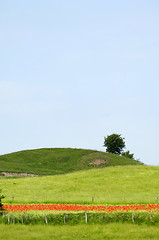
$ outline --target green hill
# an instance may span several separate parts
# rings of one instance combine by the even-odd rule
[[[144,203],[156,203],[155,198],[159,196],[158,188],[159,190],[159,167],[143,166],[116,166],[100,169],[96,169],[71,173],[63,175],[37,177],[15,178],[8,179],[1,177],[0,180],[0,188],[2,188],[6,197],[2,202],[7,203],[12,202],[12,198],[14,195],[14,199],[13,203],[31,203],[35,202],[44,203],[59,203],[63,202],[68,203],[91,203],[93,195],[94,199],[94,204],[113,204]]]
[[[123,165],[141,165],[142,163],[125,157],[119,156],[115,154],[110,154],[103,152],[82,149],[60,148],[44,148],[42,149],[28,150],[16,152],[8,154],[2,155],[0,157],[0,171],[13,172],[21,172],[37,174],[42,175],[55,175],[68,173],[81,170],[88,170],[94,168],[100,168],[112,166]]]

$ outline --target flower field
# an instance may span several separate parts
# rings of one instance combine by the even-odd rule
[[[16,204],[12,205],[10,204],[8,205],[4,205],[3,207],[5,211],[1,212],[0,223],[11,224],[51,224],[55,225],[72,224],[82,224],[86,223],[91,224],[99,223],[102,224],[116,222],[123,222],[140,224],[144,223],[150,225],[159,225],[159,204],[151,204],[143,205],[145,204],[136,205],[132,205],[100,206],[86,205],[64,204],[23,204],[25,205]]]
[[[136,212],[145,211],[143,212],[149,211],[158,213],[159,211],[159,204],[155,204],[143,205],[144,204],[136,205],[127,205],[107,206],[96,206],[88,205],[90,206],[84,205],[62,204],[25,204],[23,205],[4,205],[3,208],[8,212],[19,212],[38,211],[55,211],[78,212],[103,212],[107,213],[124,212]]]

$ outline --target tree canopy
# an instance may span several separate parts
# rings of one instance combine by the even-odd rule
[[[121,134],[112,134],[106,137],[104,137],[104,146],[106,147],[106,151],[109,153],[112,153],[120,155],[122,151],[125,146],[124,138],[121,137]]]

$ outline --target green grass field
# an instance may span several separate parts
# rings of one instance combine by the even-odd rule
[[[51,203],[60,202],[61,197],[61,202],[70,203],[91,203],[93,195],[94,199],[94,204],[106,204],[149,203],[155,203],[155,198],[159,196],[159,167],[143,166],[115,166],[117,167],[112,167],[100,169],[95,169],[87,171],[81,171],[68,174],[53,176],[36,177],[18,178],[8,178],[0,177],[0,189],[2,188],[6,197],[3,202],[8,203],[12,202],[12,197],[14,197],[14,203],[31,203],[35,202],[35,197],[37,197],[37,202],[42,203],[46,202]],[[122,201],[124,197],[126,201]]]
[[[128,158],[119,156],[115,154],[108,154],[108,153],[91,150],[80,149],[62,148],[52,148],[48,149],[39,149],[22,151],[3,155],[0,156],[0,171],[15,172],[22,172],[38,174],[47,175],[55,175],[68,173],[77,171],[82,170],[88,170],[94,168],[100,168],[119,165],[141,165],[142,163]],[[93,164],[96,161],[101,161],[101,165]]]
[[[37,226],[27,225],[23,226],[19,225],[8,225],[1,224],[0,227],[1,232],[0,237],[1,240],[12,240],[16,239],[21,240],[41,240],[45,239],[49,240],[56,239],[62,239],[66,240],[79,239],[79,240],[84,239],[100,240],[107,239],[133,239],[137,240],[142,239],[151,239],[155,240],[159,239],[159,230],[158,226],[154,226],[140,225],[141,226],[130,224],[121,224],[117,224],[99,225],[100,224],[89,225],[85,225],[67,226],[69,225],[61,226]]]
[[[0,188],[6,197],[3,201],[4,204],[11,203],[57,203],[92,204],[92,195],[94,198],[93,204],[105,204],[125,204],[156,203],[154,198],[159,197],[159,167],[146,166],[139,162],[112,154],[90,150],[76,149],[38,149],[36,150],[23,151],[0,156],[0,171],[17,172],[24,172],[49,176],[27,177],[8,177],[0,176]],[[106,223],[100,224],[95,223],[91,224],[84,224],[80,223],[76,225],[63,224],[63,225],[28,225],[12,224],[7,225],[0,223],[0,239],[4,240],[16,239],[20,240],[52,239],[159,239],[159,235],[158,222],[157,226],[141,225],[125,223]],[[97,160],[102,162],[99,166],[95,164]]]

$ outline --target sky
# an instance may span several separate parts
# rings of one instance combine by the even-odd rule
[[[78,1],[70,0],[29,0],[25,1],[17,0],[0,1],[0,139],[0,155],[28,149],[47,148],[80,148],[104,151],[104,137],[114,133],[119,134],[124,138],[126,146],[125,151],[129,150],[133,153],[135,158],[148,165],[159,166],[159,156],[158,151],[159,147],[159,96],[158,92],[159,86],[159,0],[136,0],[132,1],[122,0],[82,0]]]

